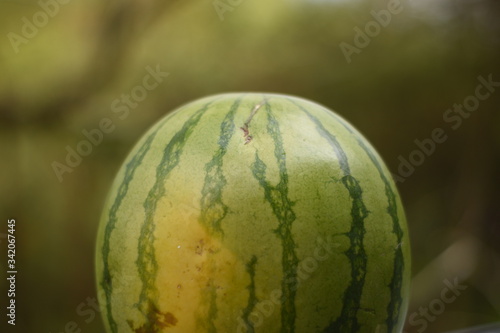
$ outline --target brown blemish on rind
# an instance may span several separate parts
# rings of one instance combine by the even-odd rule
[[[176,325],[178,321],[177,319],[172,313],[168,312],[164,314],[163,315],[163,322],[160,324],[165,326],[166,327],[175,326]]]
[[[242,127],[240,127],[244,134],[245,141],[245,145],[251,142],[253,138],[253,137],[249,132],[249,126],[252,119],[259,109],[265,104],[266,104],[266,99],[255,105],[255,106],[252,110],[250,115]]]
[[[200,239],[197,243],[195,248],[195,252],[196,254],[201,256],[205,254],[205,253],[212,254],[213,254],[219,251],[220,249],[217,248],[209,243],[207,244],[205,240],[204,239]]]
[[[202,239],[200,240],[199,241],[197,245],[196,244],[195,253],[198,255],[202,255],[204,251],[204,240]]]
[[[147,316],[147,322],[138,328],[134,328],[135,326],[133,320],[126,320],[131,329],[136,333],[156,333],[162,330],[176,325],[178,321],[176,317],[170,312],[163,312],[159,311],[155,305],[150,303],[150,310]]]

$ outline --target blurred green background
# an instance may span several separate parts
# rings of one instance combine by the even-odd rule
[[[101,320],[91,301],[97,296],[94,279],[94,240],[103,202],[115,174],[132,145],[159,118],[182,104],[209,94],[233,91],[264,91],[298,95],[328,106],[353,123],[375,146],[395,175],[402,170],[401,161],[412,159],[417,165],[397,182],[407,211],[413,256],[413,289],[405,332],[441,332],[500,320],[500,109],[500,88],[498,83],[482,89],[484,100],[473,99],[481,79],[500,82],[500,2],[493,0],[336,1],[320,0],[233,0],[175,1],[136,0],[80,1],[57,0],[25,1],[0,1],[0,205],[1,277],[6,270],[6,220],[17,219],[17,327],[5,326],[6,280],[1,278],[1,332],[103,332]],[[74,149],[85,137],[82,131],[96,129],[103,118],[111,119],[115,127],[77,166],[57,177],[53,161],[66,164],[67,147]],[[141,85],[149,69],[170,73],[126,112],[115,113],[112,105]],[[417,153],[416,141],[429,139],[436,128],[443,129],[447,141],[436,144],[433,154]],[[458,283],[457,298],[448,304],[440,301],[446,283]],[[465,102],[473,111],[460,115],[447,110]],[[374,20],[383,13],[391,13],[383,25]],[[430,307],[428,318],[421,312]]]

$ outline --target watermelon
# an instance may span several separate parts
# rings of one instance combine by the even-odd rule
[[[407,309],[410,272],[410,251],[406,221],[400,198],[390,173],[372,146],[350,124],[325,107],[301,98],[276,94],[236,93],[206,97],[188,104],[165,116],[141,138],[118,172],[105,204],[98,231],[96,253],[96,271],[101,311],[107,332],[223,332],[304,333],[313,332],[401,332]]]

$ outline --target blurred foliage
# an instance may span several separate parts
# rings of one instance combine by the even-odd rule
[[[206,95],[231,91],[266,91],[297,95],[325,104],[352,122],[377,148],[393,172],[397,172],[400,155],[406,158],[417,148],[413,140],[429,138],[434,128],[443,128],[449,137],[405,181],[398,184],[405,204],[411,231],[414,280],[409,315],[440,297],[444,279],[459,277],[467,289],[429,324],[427,332],[438,332],[500,320],[500,244],[499,174],[500,158],[500,89],[491,94],[455,131],[442,119],[445,111],[474,93],[480,75],[500,82],[500,2],[483,0],[401,1],[402,10],[348,63],[339,45],[343,42],[354,45],[355,27],[364,28],[373,18],[371,12],[387,8],[387,1],[338,1],[318,0],[244,1],[224,13],[221,21],[212,1],[159,1],[151,0],[69,1],[63,5],[51,0],[4,1],[0,2],[0,144],[2,159],[0,177],[0,219],[17,218],[18,328],[20,332],[62,332],[71,320],[84,332],[102,332],[102,325],[82,303],[96,295],[93,269],[94,241],[102,205],[113,177],[134,142],[158,119],[181,104]],[[74,147],[85,138],[81,131],[97,128],[102,118],[111,118],[116,127],[60,182],[51,167],[54,161],[64,162],[67,146]],[[112,110],[112,102],[141,84],[149,66],[169,73],[168,77],[121,120]],[[39,28],[17,46],[11,42],[13,33],[23,37],[23,25],[38,18]],[[41,3],[56,3],[44,23]],[[422,325],[407,325],[406,332],[416,332]],[[3,279],[0,299],[4,307],[5,283]],[[4,258],[0,267],[5,272]]]

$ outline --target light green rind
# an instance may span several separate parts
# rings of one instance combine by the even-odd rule
[[[338,329],[348,332],[401,332],[407,306],[410,265],[409,241],[404,212],[394,182],[379,156],[367,141],[344,120],[322,106],[296,97],[267,94],[226,94],[195,101],[168,115],[146,133],[129,155],[118,173],[103,211],[97,242],[96,264],[100,303],[107,332],[326,332]]]

